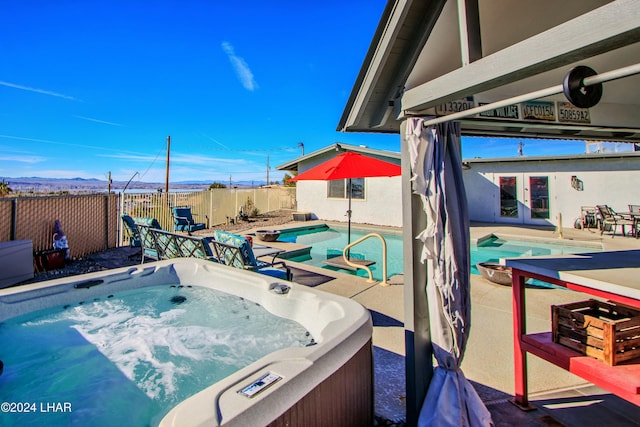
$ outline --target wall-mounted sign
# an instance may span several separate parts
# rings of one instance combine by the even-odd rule
[[[467,97],[469,98],[458,100],[450,101],[446,103],[436,106],[435,109],[436,115],[446,115],[470,109],[475,107],[473,97]]]
[[[547,121],[556,121],[555,108],[555,102],[533,101],[521,103],[522,115],[524,119],[532,120]]]
[[[579,108],[568,102],[558,102],[558,119],[560,122],[579,123],[583,123],[590,124],[590,118],[589,109]]]
[[[518,105],[511,105],[484,112],[480,113],[479,112],[479,116],[484,117],[506,119],[519,119],[519,112]],[[480,106],[489,104],[487,103],[479,103]]]

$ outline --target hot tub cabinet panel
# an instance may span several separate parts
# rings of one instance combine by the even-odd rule
[[[217,426],[369,426],[373,424],[372,327],[369,311],[355,301],[270,277],[197,259],[174,259],[153,263],[55,280],[0,290],[0,321],[36,310],[68,304],[136,288],[169,284],[184,284],[207,287],[241,297],[259,304],[275,315],[297,321],[312,334],[317,344],[306,347],[287,348],[270,353],[176,405],[160,422],[161,427]],[[276,381],[249,397],[239,392],[257,383],[266,376]],[[289,287],[288,292],[282,292],[283,287]]]
[[[319,384],[310,392],[270,424],[267,427],[279,427],[302,426],[317,427],[321,426],[344,427],[369,427],[373,425],[373,409],[374,393],[372,381],[372,345],[369,341],[344,365]]]

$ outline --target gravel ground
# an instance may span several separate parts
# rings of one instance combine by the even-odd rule
[[[232,224],[220,224],[214,227],[226,231],[242,231],[257,228],[271,228],[291,222],[293,222],[292,211],[290,210],[278,210],[259,215],[246,221],[239,221]]]

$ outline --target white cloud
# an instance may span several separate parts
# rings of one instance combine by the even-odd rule
[[[101,120],[83,116],[75,115],[72,116],[74,117],[83,120],[94,122],[98,123],[105,124],[113,126],[124,126],[121,124],[115,123]]]
[[[161,157],[157,156],[140,154],[133,154],[119,153],[117,154],[98,154],[97,157],[103,157],[119,159],[123,160],[142,161],[153,161]]]
[[[257,83],[248,65],[243,58],[236,55],[233,46],[227,42],[223,42],[221,46],[224,51],[227,55],[236,73],[244,88],[250,91],[255,91],[258,87]]]
[[[33,92],[37,93],[61,98],[75,101],[79,100],[74,97],[70,96],[51,91],[19,85],[3,81],[0,81],[0,85],[12,88]]]
[[[84,144],[71,143],[56,141],[35,138],[15,136],[9,135],[0,135],[0,139],[8,139],[22,141],[28,141],[32,142],[49,144],[66,146],[75,147],[105,151],[117,152],[121,152],[121,150],[108,147],[100,146],[95,146]]]
[[[232,165],[237,166],[241,166],[246,164],[246,160],[239,158],[232,158],[212,157],[200,155],[180,154],[171,155],[171,163],[176,163],[197,165],[206,166],[216,169]]]
[[[5,161],[34,164],[42,162],[46,160],[43,156],[29,155],[0,155],[0,161]]]

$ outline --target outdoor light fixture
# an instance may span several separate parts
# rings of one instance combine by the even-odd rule
[[[577,176],[571,176],[571,187],[578,191],[583,191],[583,181],[577,178]]]

